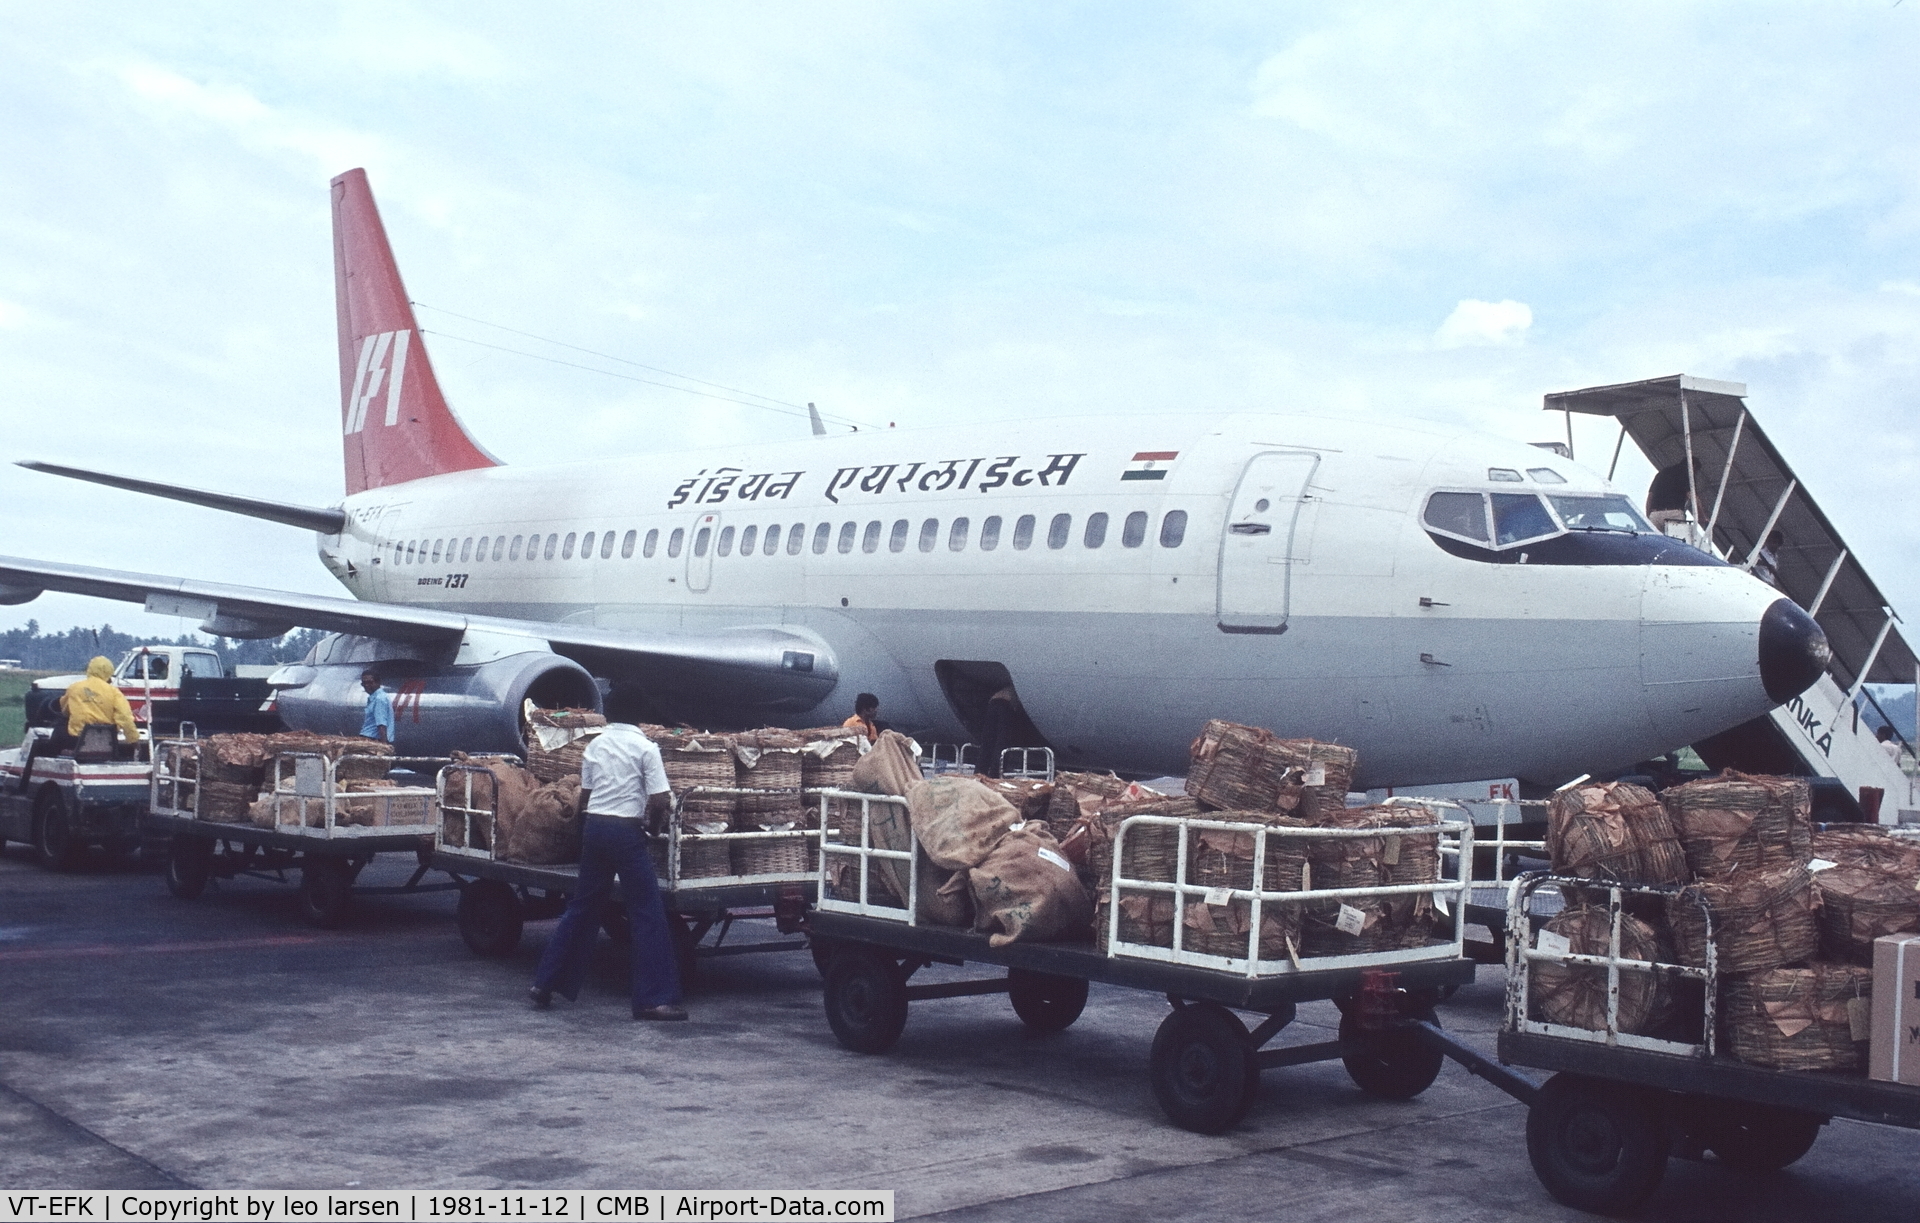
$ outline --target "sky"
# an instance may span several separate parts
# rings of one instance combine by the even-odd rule
[[[0,19],[0,460],[46,459],[293,502],[331,504],[343,492],[327,180],[366,167],[447,397],[481,444],[512,465],[806,435],[805,419],[740,402],[816,403],[832,417],[900,428],[1061,415],[1302,409],[1441,419],[1532,442],[1564,435],[1543,393],[1682,372],[1748,384],[1750,408],[1899,610],[1920,609],[1914,488],[1920,348],[1920,4],[1147,4],[1143,3],[421,4],[5,4]],[[308,533],[28,472],[0,465],[0,553],[333,595]],[[0,610],[0,626],[98,624],[171,636],[193,626],[118,604],[53,595]],[[1578,457],[1604,471],[1614,438],[1611,421],[1576,420]],[[1637,497],[1651,473],[1630,447],[1617,478]]]

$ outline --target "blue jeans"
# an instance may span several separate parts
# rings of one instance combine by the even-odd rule
[[[585,821],[578,885],[545,949],[533,980],[536,988],[553,990],[570,1000],[578,999],[599,927],[602,906],[610,896],[615,875],[621,880],[631,933],[633,1010],[680,1003],[681,993],[675,954],[642,820],[587,814]]]

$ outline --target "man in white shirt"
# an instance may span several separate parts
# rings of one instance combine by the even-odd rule
[[[671,793],[658,748],[630,721],[612,721],[584,751],[578,807],[585,822],[578,884],[542,956],[529,995],[535,1008],[547,1009],[555,992],[576,1001],[584,980],[599,925],[599,912],[611,893],[615,875],[621,880],[631,931],[632,971],[632,1015],[635,1020],[677,1021],[686,1019],[668,921],[648,851],[649,830],[662,832],[671,809]]]

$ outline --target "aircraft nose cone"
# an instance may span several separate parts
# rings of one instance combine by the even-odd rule
[[[1786,597],[1773,602],[1761,619],[1758,644],[1759,666],[1765,691],[1774,702],[1783,703],[1808,689],[1825,670],[1831,659],[1831,648],[1824,632],[1811,616]]]

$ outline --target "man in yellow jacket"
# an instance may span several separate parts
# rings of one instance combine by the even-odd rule
[[[57,727],[53,737],[57,748],[78,739],[86,726],[97,724],[118,725],[126,742],[137,742],[141,736],[128,701],[112,682],[113,664],[105,656],[95,656],[88,665],[86,678],[69,686],[58,705],[67,716],[64,737],[58,732],[63,728]]]
[[[34,762],[38,757],[57,755],[73,746],[87,725],[101,724],[118,726],[126,742],[137,742],[141,738],[131,708],[124,696],[112,683],[113,665],[105,656],[97,656],[88,663],[86,678],[69,686],[59,702],[59,710],[67,716],[64,722],[56,722],[49,737],[33,739],[17,788],[22,794],[28,790],[33,773]]]

